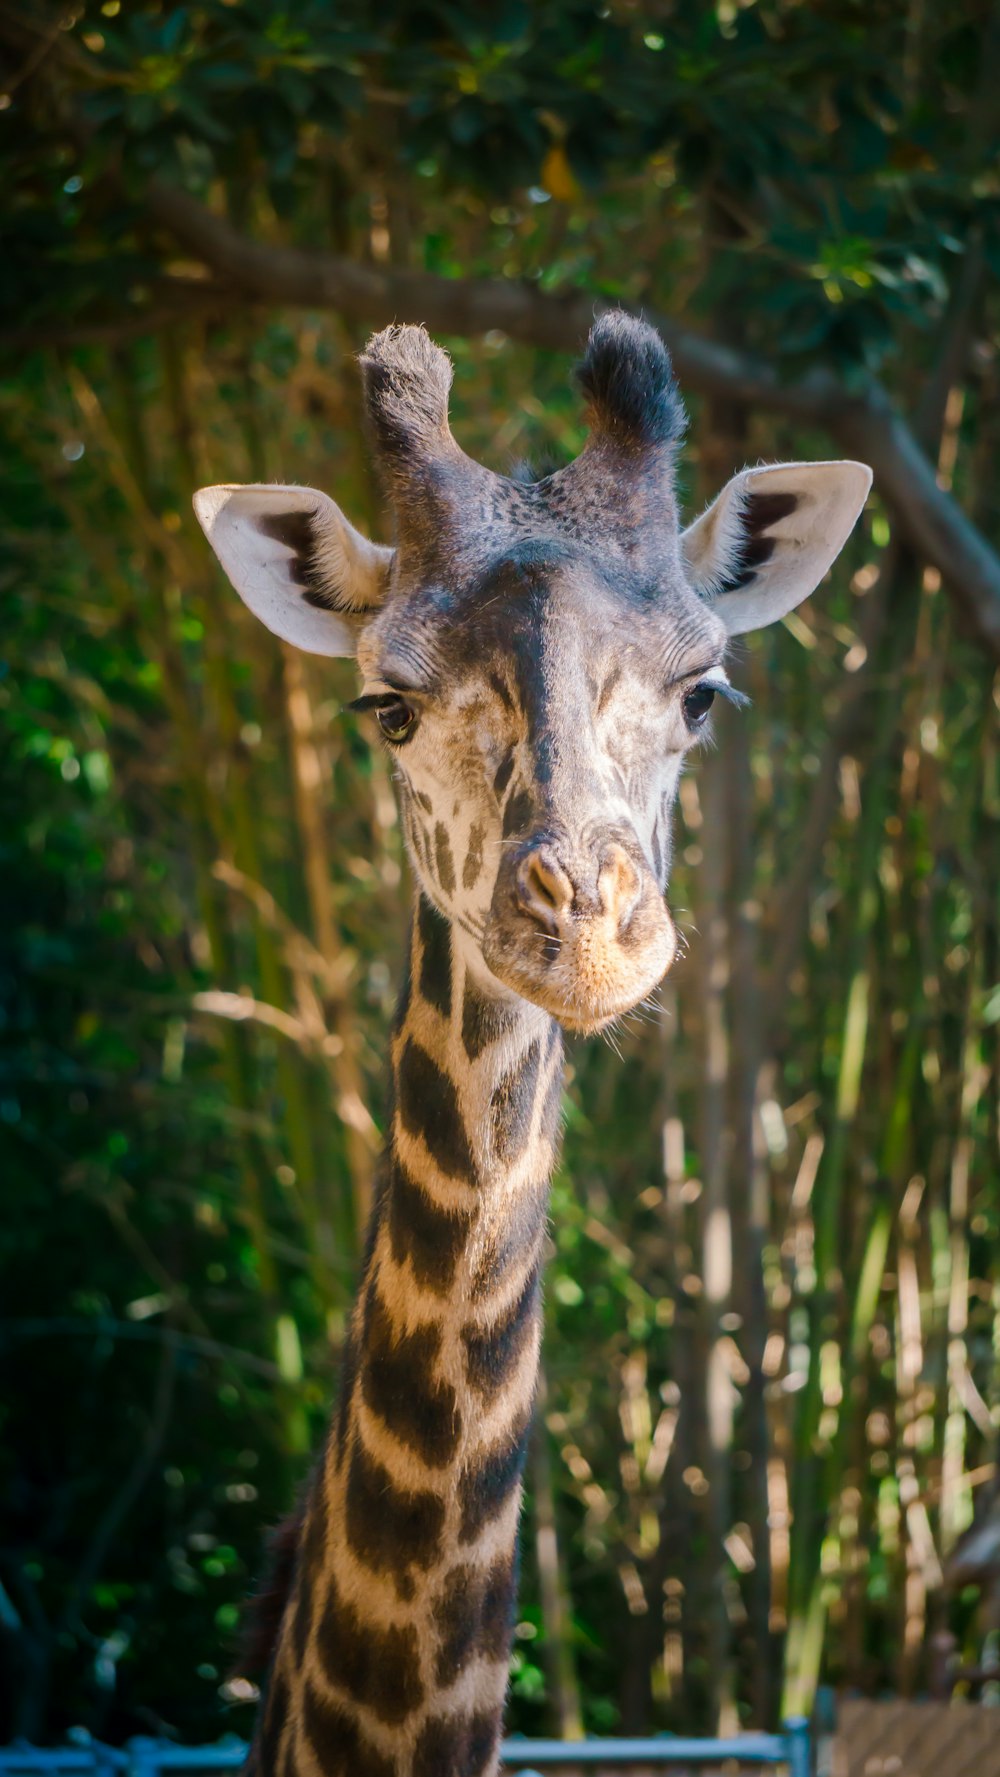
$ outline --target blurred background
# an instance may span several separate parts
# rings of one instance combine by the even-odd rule
[[[597,304],[620,300],[663,325],[692,415],[682,481],[689,516],[745,461],[856,454],[877,471],[868,512],[825,585],[783,624],[739,644],[732,675],[754,706],[727,712],[681,787],[672,899],[689,944],[652,1013],[572,1052],[565,1149],[553,1199],[543,1396],[531,1461],[509,1723],[520,1732],[716,1731],[811,1709],[818,1683],[871,1696],[924,1694],[998,1679],[1000,1312],[997,1066],[1000,1031],[1000,660],[998,8],[985,0],[695,0],[478,3],[2,0],[0,7],[0,438],[0,896],[0,1735],[248,1732],[256,1672],[228,1679],[241,1603],[317,1446],[331,1400],[383,1115],[383,1076],[409,893],[387,762],[364,720],[343,713],[353,668],[288,653],[240,607],[192,520],[190,492],[208,481],[284,479],[326,487],[372,535],[384,524],[361,438],[356,350],[387,319],[424,321],[455,357],[455,433],[492,467],[564,462],[584,438],[569,373]]]

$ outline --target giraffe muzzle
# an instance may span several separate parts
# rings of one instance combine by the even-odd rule
[[[550,1012],[569,1028],[591,1032],[632,1008],[652,991],[673,961],[677,946],[675,928],[653,876],[638,847],[625,844],[621,835],[609,836],[579,852],[564,838],[533,836],[505,858],[499,873],[484,941],[484,957],[492,971],[509,987]]]

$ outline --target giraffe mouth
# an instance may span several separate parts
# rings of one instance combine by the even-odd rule
[[[677,956],[678,940],[673,921],[658,892],[646,900],[625,934],[615,929],[613,921],[602,915],[588,915],[559,921],[559,930],[545,930],[536,922],[519,915],[491,920],[484,938],[482,957],[500,983],[554,1016],[564,1028],[582,1034],[595,1034],[634,1009],[656,989]]]

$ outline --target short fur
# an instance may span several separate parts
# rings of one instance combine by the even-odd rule
[[[677,519],[672,458],[685,421],[668,354],[654,329],[636,318],[614,310],[596,321],[577,377],[589,403],[591,437],[577,460],[540,478],[498,475],[464,454],[449,431],[447,409],[452,366],[420,328],[391,327],[371,338],[361,360],[368,420],[377,461],[391,497],[398,535],[393,588],[467,582],[531,538],[551,545],[575,540],[635,563],[645,557],[647,580],[675,576]]]
[[[577,381],[589,404],[595,429],[606,431],[616,442],[635,449],[674,445],[682,439],[686,426],[686,416],[668,351],[653,327],[619,309],[602,314],[592,328],[585,355],[577,368]]]
[[[397,462],[410,472],[416,459],[438,453],[449,440],[448,399],[452,381],[452,365],[447,355],[420,327],[392,325],[372,337],[359,357],[368,417],[379,456],[388,467]]]

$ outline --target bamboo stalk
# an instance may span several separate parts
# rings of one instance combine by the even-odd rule
[[[970,1367],[967,1343],[970,1264],[968,1230],[970,1170],[974,1139],[973,1125],[984,1080],[978,1033],[971,1010],[975,1003],[978,971],[970,967],[965,1039],[962,1050],[961,1099],[949,1180],[949,1282],[947,1316],[947,1408],[942,1459],[940,1515],[942,1547],[946,1553],[972,1520],[972,1500],[966,1474],[966,1390],[962,1385]]]
[[[893,590],[875,740],[862,797],[855,870],[856,898],[844,972],[847,987],[840,1029],[838,1074],[833,1121],[817,1180],[815,1226],[815,1286],[809,1305],[809,1367],[797,1414],[789,1634],[785,1665],[784,1714],[808,1713],[817,1676],[824,1615],[817,1598],[821,1590],[816,1545],[817,1526],[824,1522],[821,1484],[825,1463],[836,1429],[819,1441],[823,1406],[820,1361],[823,1344],[838,1339],[842,1318],[842,1206],[850,1137],[858,1105],[867,1039],[871,990],[869,950],[878,901],[877,864],[887,808],[890,750],[898,719],[895,668],[907,644],[905,625],[891,620],[911,577],[901,558]]]
[[[559,1538],[548,1428],[546,1422],[547,1386],[543,1370],[539,1378],[536,1422],[532,1442],[532,1492],[534,1511],[535,1549],[539,1579],[545,1653],[554,1705],[554,1731],[561,1740],[581,1740],[584,1736],[582,1705],[574,1655],[572,1607]]]
[[[199,724],[166,600],[162,564],[144,527],[148,548],[142,576],[155,610],[146,630],[155,650],[163,692],[179,754],[188,807],[197,898],[215,979],[224,981],[235,977],[235,960],[211,870],[215,847]],[[230,1101],[248,1114],[240,1129],[238,1149],[242,1193],[248,1224],[252,1232],[262,1295],[274,1328],[278,1323],[278,1279],[266,1236],[267,1222],[260,1165],[248,1127],[254,1100],[251,1063],[243,1031],[230,1023],[223,1028],[222,1045]],[[285,1429],[285,1443],[290,1452],[303,1451],[309,1440],[301,1408],[294,1391],[282,1393],[280,1403]],[[116,446],[95,392],[80,377],[74,378],[74,391],[88,419],[95,424],[102,441]],[[148,511],[148,498],[129,474],[123,479],[130,495]],[[139,464],[149,459],[140,451]]]
[[[332,974],[342,972],[341,947],[335,921],[331,891],[331,868],[327,855],[320,789],[322,777],[314,733],[314,713],[302,656],[287,646],[284,650],[285,703],[292,741],[296,805],[311,915],[318,947]],[[330,1058],[336,1105],[342,1121],[353,1200],[355,1240],[368,1225],[372,1196],[373,1155],[378,1151],[380,1137],[367,1109],[351,1012],[343,994],[327,994],[326,1013],[339,1048]]]
[[[242,721],[230,676],[229,611],[223,604],[216,574],[200,569],[192,549],[187,564],[185,585],[205,610],[205,655],[206,681],[226,763],[227,810],[233,823],[229,844],[238,868],[257,882],[265,879],[245,750],[241,740]],[[305,1079],[299,1059],[282,1046],[275,1053],[276,1076],[283,1107],[282,1118],[288,1149],[308,1213],[310,1239],[317,1255],[317,1282],[324,1291],[332,1289],[334,1301],[341,1294],[329,1265],[329,1245],[318,1203],[318,1176]],[[167,333],[162,343],[165,386],[173,421],[174,444],[182,475],[193,489],[202,479],[196,456],[196,434],[184,389],[184,362],[174,334]],[[253,935],[263,1001],[279,1007],[286,998],[284,971],[272,935],[261,919],[253,920]],[[194,521],[186,519],[183,529],[190,537]]]
[[[700,1577],[700,1609],[705,1627],[705,1653],[711,1722],[717,1727],[728,1718],[730,1698],[730,1628],[724,1593],[729,1564],[724,1545],[732,1523],[731,1454],[734,1420],[734,1390],[725,1353],[726,1320],[731,1311],[733,1261],[729,1163],[731,1140],[726,1118],[730,1056],[727,1002],[730,984],[730,934],[725,895],[727,870],[726,762],[721,751],[709,761],[700,781],[704,818],[712,839],[702,868],[701,891],[701,994],[704,1044],[700,1098],[700,1136],[702,1191],[699,1199],[701,1251],[700,1340],[704,1396],[702,1466],[705,1480],[704,1509],[707,1547]]]
[[[739,881],[738,860],[734,858],[727,784],[730,767],[721,749],[703,764],[701,792],[708,843],[701,871],[702,978],[701,983],[703,1052],[700,1103],[702,1284],[701,1313],[705,1400],[704,1433],[705,1515],[709,1552],[704,1568],[701,1606],[706,1622],[707,1684],[713,1731],[730,1732],[736,1727],[735,1678],[731,1662],[731,1628],[726,1599],[730,1563],[725,1545],[734,1519],[731,1457],[737,1396],[726,1354],[733,1310],[732,1124],[729,1073],[732,1056],[730,995],[750,988],[750,983],[732,978],[739,951],[734,944],[733,879]],[[737,467],[745,444],[746,416],[731,404],[718,399],[709,404],[710,447],[701,468],[709,480],[722,482]],[[740,232],[716,198],[710,195],[706,207],[708,224],[728,240]],[[738,342],[741,327],[737,320],[726,331]],[[751,1080],[756,1077],[753,1057],[748,1057]],[[753,1138],[744,1120],[742,1133]]]
[[[747,737],[741,733],[727,749],[727,822],[732,851],[731,905],[733,976],[731,1019],[732,1045],[729,1091],[729,1118],[733,1133],[731,1206],[733,1246],[742,1259],[736,1268],[733,1307],[739,1322],[738,1340],[748,1374],[742,1392],[739,1423],[741,1444],[749,1459],[743,1488],[754,1561],[743,1582],[749,1605],[743,1653],[750,1667],[755,1726],[769,1728],[774,1716],[776,1667],[771,1626],[771,1579],[768,1484],[769,1439],[763,1369],[769,1321],[764,1279],[764,1258],[770,1211],[768,1168],[760,1150],[758,1104],[762,1072],[759,931],[760,906],[755,894],[753,831],[754,790]]]

